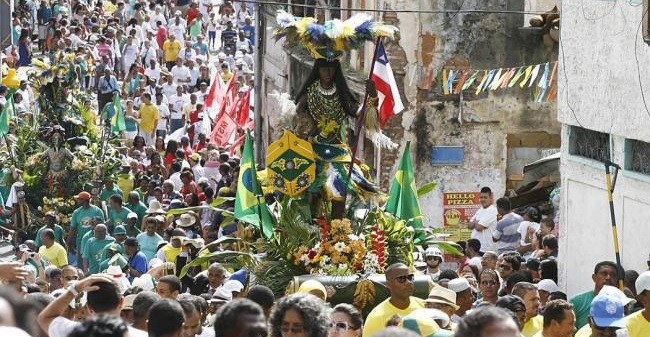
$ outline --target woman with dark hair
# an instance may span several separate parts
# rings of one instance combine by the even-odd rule
[[[328,337],[360,337],[361,333],[361,329],[363,326],[363,322],[361,314],[354,306],[346,303],[340,303],[333,308],[330,314],[331,322]]]
[[[539,269],[539,274],[541,279],[549,279],[553,280],[557,285],[558,281],[558,272],[557,263],[555,259],[547,259],[540,262]]]
[[[128,97],[134,97],[136,90],[141,86],[141,80],[142,76],[139,71],[140,65],[138,60],[130,65],[128,72],[124,80],[123,84],[122,91],[127,93]]]
[[[165,154],[166,149],[165,148],[165,143],[164,138],[160,137],[156,137],[155,144],[154,143],[155,149],[160,155],[160,156],[164,156]]]
[[[146,145],[144,137],[140,135],[134,137],[133,142],[132,148],[130,150],[130,155],[132,155],[135,150],[139,151],[140,153],[144,153],[145,151],[145,147]]]
[[[18,66],[27,66],[31,65],[32,54],[31,49],[31,42],[29,36],[29,31],[26,29],[22,29],[20,35],[18,42],[18,53],[19,55]]]
[[[180,189],[180,194],[185,196],[192,193],[197,195],[200,193],[200,189],[197,184],[194,180],[194,176],[192,172],[190,171],[185,171],[180,174],[180,178],[183,183],[183,185]]]
[[[164,156],[164,166],[168,173],[170,171],[171,165],[176,158],[176,152],[179,148],[179,144],[176,140],[170,139],[167,143]]]
[[[326,312],[326,308],[323,302],[313,295],[301,293],[296,293],[284,297],[279,300],[270,318],[271,332],[271,337],[327,337],[330,324],[330,319]]]
[[[339,173],[334,177],[326,177],[322,172],[334,171],[339,172],[347,172],[350,158],[348,118],[357,116],[359,105],[350,90],[343,74],[340,63],[337,59],[329,60],[321,58],[316,58],[313,68],[302,88],[296,96],[296,114],[294,130],[299,137],[307,139],[316,145],[314,149],[318,170],[315,175],[319,181],[314,182],[308,190],[311,194],[311,204],[315,207],[320,207],[319,195],[328,195],[332,205],[331,218],[341,218],[346,208],[343,195],[348,192],[330,187],[348,179]],[[368,107],[377,108],[377,91],[372,81],[368,81],[365,86],[369,97],[368,102]],[[325,193],[321,192],[323,185],[332,190]],[[323,179],[333,180],[335,184],[325,184]],[[372,192],[372,184],[363,184]],[[330,165],[335,166],[335,170],[328,170]],[[315,208],[313,213],[320,213]]]

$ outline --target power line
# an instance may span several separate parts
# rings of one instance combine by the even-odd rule
[[[473,14],[509,14],[516,15],[529,14],[534,15],[547,13],[547,11],[519,11],[497,10],[481,10],[477,9],[453,10],[421,10],[399,9],[378,9],[356,8],[334,7],[323,6],[319,5],[299,4],[276,1],[271,1],[265,0],[261,1],[247,0],[242,0],[238,2],[256,4],[289,6],[323,10],[338,11],[363,12],[392,13],[432,14]]]

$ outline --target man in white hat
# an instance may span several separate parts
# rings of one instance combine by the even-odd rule
[[[468,311],[472,308],[473,298],[471,287],[468,280],[464,277],[460,277],[450,280],[448,283],[448,289],[454,291],[456,295],[456,299],[455,303],[459,306],[455,313],[451,318],[452,322],[457,324],[466,313]]]
[[[428,297],[425,301],[425,307],[440,310],[448,316],[448,319],[451,323],[451,317],[454,316],[456,311],[461,308],[456,304],[456,293],[452,290],[445,288],[441,286],[435,286],[430,292]]]
[[[445,261],[444,260],[442,252],[439,248],[434,246],[435,247],[430,247],[425,251],[425,255],[427,266],[426,271],[425,269],[424,274],[430,275],[430,276],[433,281],[437,281],[441,272],[440,268],[440,264]]]
[[[550,294],[554,292],[559,291],[557,284],[553,280],[549,279],[543,279],[536,284],[540,298],[540,312],[543,312],[543,309],[547,302]]]

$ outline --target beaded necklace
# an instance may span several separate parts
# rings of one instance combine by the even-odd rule
[[[338,132],[345,119],[345,112],[339,101],[337,92],[336,91],[331,95],[327,96],[322,93],[320,83],[316,81],[310,85],[307,91],[307,105],[309,113],[316,123],[322,137],[329,138],[333,132],[334,133]]]

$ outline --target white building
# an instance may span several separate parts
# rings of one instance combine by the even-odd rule
[[[592,276],[595,263],[605,260],[615,261],[614,246],[603,161],[608,159],[624,168],[618,177],[613,196],[623,267],[641,272],[647,269],[646,261],[650,252],[650,147],[650,108],[643,95],[650,101],[650,47],[643,39],[648,36],[647,0],[627,2],[590,1],[588,6],[579,1],[563,1],[561,12],[561,36],[558,103],[558,119],[563,125],[561,171],[562,176],[560,246],[560,285],[570,296],[593,288]]]

